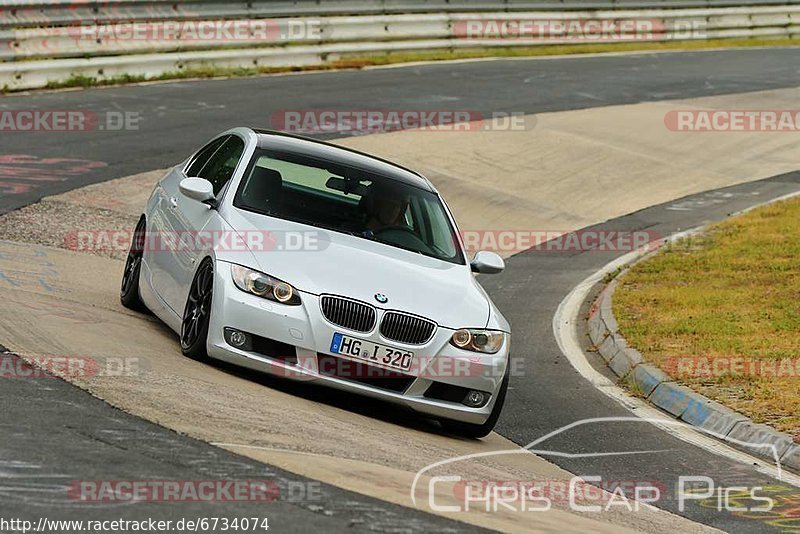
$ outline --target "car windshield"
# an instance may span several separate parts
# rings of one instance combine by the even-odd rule
[[[367,239],[453,263],[464,264],[464,259],[460,249],[455,231],[437,194],[358,168],[295,154],[278,153],[261,149],[255,153],[234,200],[235,207]]]

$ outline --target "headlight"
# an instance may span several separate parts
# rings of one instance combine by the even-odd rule
[[[237,265],[232,265],[231,268],[232,277],[235,284],[240,290],[280,303],[290,305],[300,305],[300,298],[297,290],[287,283],[269,276],[260,272]]]
[[[502,347],[507,335],[504,332],[491,330],[459,329],[451,337],[451,344],[461,349],[484,353],[493,354],[497,353]]]

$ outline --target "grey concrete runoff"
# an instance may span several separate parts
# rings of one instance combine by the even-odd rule
[[[620,332],[612,307],[613,297],[619,278],[634,264],[647,259],[652,255],[643,249],[640,256],[630,264],[613,280],[604,287],[591,308],[588,319],[588,334],[597,351],[615,374],[649,402],[682,421],[748,452],[772,461],[780,461],[781,466],[800,471],[800,445],[794,443],[792,437],[763,424],[757,424],[744,415],[728,408],[685,386],[681,385],[672,377],[646,360],[638,350],[630,346]]]

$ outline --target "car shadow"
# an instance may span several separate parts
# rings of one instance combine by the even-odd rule
[[[206,363],[227,374],[256,383],[284,393],[344,410],[373,419],[391,423],[412,430],[464,440],[473,441],[472,439],[456,435],[444,429],[439,421],[405,407],[381,400],[304,381],[296,381],[245,368],[219,360],[209,359]]]

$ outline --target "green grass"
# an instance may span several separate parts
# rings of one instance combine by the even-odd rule
[[[749,416],[756,421],[770,424],[782,431],[800,435],[800,255],[800,198],[760,208],[712,227],[703,235],[670,245],[652,258],[636,265],[621,277],[613,298],[615,312],[621,332],[631,345],[682,383]],[[783,376],[727,367],[729,363],[739,361],[747,366],[773,363]]]
[[[689,41],[641,42],[620,43],[543,45],[522,47],[505,47],[440,51],[418,52],[400,52],[361,58],[351,58],[355,63],[360,59],[371,65],[375,65],[419,61],[497,57],[527,57],[637,51],[682,50],[699,50],[711,48],[776,46],[791,46],[800,44],[799,40],[789,38],[769,39],[754,38],[750,39],[724,39]]]
[[[711,48],[739,47],[786,46],[798,45],[798,40],[789,38],[771,39],[754,38],[750,39],[723,39],[700,41],[680,41],[550,45],[518,47],[434,50],[418,52],[394,52],[376,55],[355,55],[317,65],[293,67],[275,67],[229,68],[212,66],[175,70],[153,77],[126,75],[111,77],[100,77],[74,76],[69,79],[47,83],[46,89],[116,85],[147,81],[174,80],[193,78],[246,77],[278,73],[365,67],[412,62],[496,57],[501,58],[640,51],[675,50],[699,50]],[[5,93],[16,91],[6,86],[1,89]]]
[[[46,89],[57,89],[62,88],[103,86],[120,85],[150,81],[195,78],[209,78],[221,76],[223,71],[228,76],[252,76],[260,73],[255,69],[227,69],[204,68],[200,69],[190,69],[165,73],[155,77],[147,77],[143,75],[131,75],[127,74],[113,77],[105,78],[90,77],[82,75],[74,75],[65,80],[48,82]]]

